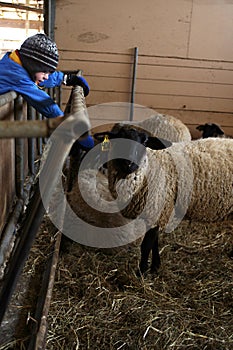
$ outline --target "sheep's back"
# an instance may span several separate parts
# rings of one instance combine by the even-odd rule
[[[163,138],[172,142],[192,141],[191,140],[191,135],[189,130],[187,126],[180,120],[172,116],[158,113],[151,117],[140,122],[139,123],[140,126],[145,129],[151,132],[154,136],[158,137]]]
[[[187,216],[195,220],[213,221],[220,220],[227,216],[233,212],[233,140],[214,138],[215,139],[210,139],[194,141],[192,147],[187,145],[187,148],[190,153],[190,158],[192,159],[194,180],[193,185],[192,198],[187,212]]]
[[[219,221],[233,212],[233,140],[214,138],[198,140],[186,143],[177,144],[170,148],[161,151],[159,157],[158,161],[167,173],[167,182],[169,190],[175,193],[175,196],[170,196],[166,202],[166,206],[171,207],[173,199],[174,201],[173,219],[171,216],[169,221],[184,216],[193,220],[202,221]],[[170,213],[170,210],[165,207],[163,212]],[[161,192],[168,191],[166,187],[160,189]],[[156,152],[150,152],[156,158]],[[158,187],[159,183],[157,178],[155,182]],[[171,158],[169,161],[167,154],[170,154]]]

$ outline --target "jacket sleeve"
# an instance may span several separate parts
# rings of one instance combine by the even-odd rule
[[[59,71],[56,71],[48,76],[50,77],[42,83],[39,84],[40,87],[49,88],[55,87],[57,86],[61,86],[64,77],[64,73],[63,73]]]
[[[30,82],[24,82],[23,86],[20,84],[15,91],[16,91],[22,95],[24,99],[40,113],[44,116],[48,118],[53,118],[64,115],[64,113],[48,94],[37,86],[34,82],[28,83]]]

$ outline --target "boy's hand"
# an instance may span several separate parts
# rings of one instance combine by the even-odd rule
[[[71,74],[69,73],[64,75],[64,79],[63,81],[65,85],[70,86],[77,86],[77,85],[82,87],[84,91],[84,96],[86,97],[89,93],[90,89],[88,84],[86,80],[86,79],[81,76],[77,76],[76,74]]]

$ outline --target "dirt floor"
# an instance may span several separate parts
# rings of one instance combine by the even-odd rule
[[[126,247],[104,250],[90,248],[74,243],[67,243],[64,247],[59,261],[48,322],[47,350],[99,349],[114,350],[147,350],[184,349],[229,350],[233,348],[233,324],[232,320],[233,308],[233,260],[230,254],[233,247],[233,220],[215,224],[201,224],[184,221],[173,233],[160,235],[161,266],[158,276],[136,277],[140,248],[139,241]],[[33,249],[33,267],[35,271],[41,263],[41,256],[45,256],[42,247],[47,239],[46,249],[50,248],[48,226],[45,221]],[[0,350],[7,349],[25,349],[25,339],[19,333],[12,341],[0,346]],[[30,273],[32,266],[29,259],[24,274]],[[28,306],[27,315],[31,311]]]

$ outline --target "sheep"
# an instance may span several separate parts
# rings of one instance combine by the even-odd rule
[[[89,169],[83,170],[79,173],[79,180],[75,177],[71,187],[68,185],[67,195],[67,199],[73,212],[83,221],[95,227],[111,228],[119,227],[119,234],[124,236],[124,232],[130,237],[132,228],[127,226],[130,220],[126,220],[121,213],[111,213],[101,212],[102,208],[101,200],[109,202],[114,200],[113,199],[106,184],[107,178],[102,174],[107,175],[107,171],[104,166],[98,168],[103,171],[96,173],[90,166]],[[191,139],[190,133],[187,127],[180,121],[173,117],[160,114],[157,113],[151,117],[141,122],[137,123],[137,131],[145,132],[143,126],[151,131],[150,135],[152,136],[156,133],[157,134],[166,136],[166,138],[176,141]],[[171,146],[171,142],[161,139],[150,137],[148,137],[145,144],[148,147],[154,148]],[[140,223],[136,227],[137,232],[134,237],[142,236],[145,231],[144,225]],[[103,142],[107,132],[99,133],[94,135],[97,140]],[[100,157],[107,160],[107,152],[100,152],[99,158],[94,161],[102,163]],[[80,191],[80,187],[84,189],[85,196],[92,202],[90,205],[84,200]],[[118,124],[115,124],[115,128],[111,131],[117,134]],[[128,124],[130,129],[132,124],[128,122],[123,122],[124,128]],[[77,169],[81,165],[76,161]],[[138,141],[140,142],[140,133]],[[138,232],[140,228],[142,232]],[[69,185],[69,178],[67,181]]]
[[[191,134],[188,128],[182,121],[175,117],[165,114],[157,113],[149,118],[142,121],[138,122],[138,126],[142,128],[147,131],[150,131],[152,135],[161,138],[168,140],[172,142],[191,141]]]
[[[219,125],[218,125],[214,123],[206,123],[197,126],[196,129],[202,132],[202,138],[215,137],[222,137],[224,136],[224,132]]]
[[[162,143],[158,150],[153,150],[145,146],[145,141],[148,137],[147,132],[139,133],[137,129],[122,126],[119,130],[117,135],[119,139],[111,140],[112,145],[110,153],[112,158],[108,163],[108,185],[113,197],[118,200],[122,209],[121,213],[125,218],[135,220],[139,218],[145,220],[147,231],[141,245],[141,257],[138,271],[143,275],[148,269],[148,260],[151,250],[152,254],[151,272],[157,272],[160,265],[160,259],[158,247],[158,236],[160,231],[170,232],[185,218],[192,220],[209,222],[222,220],[233,212],[233,139],[210,138],[178,143],[163,147]],[[121,136],[127,139],[125,144]],[[142,145],[137,144],[140,138]]]

